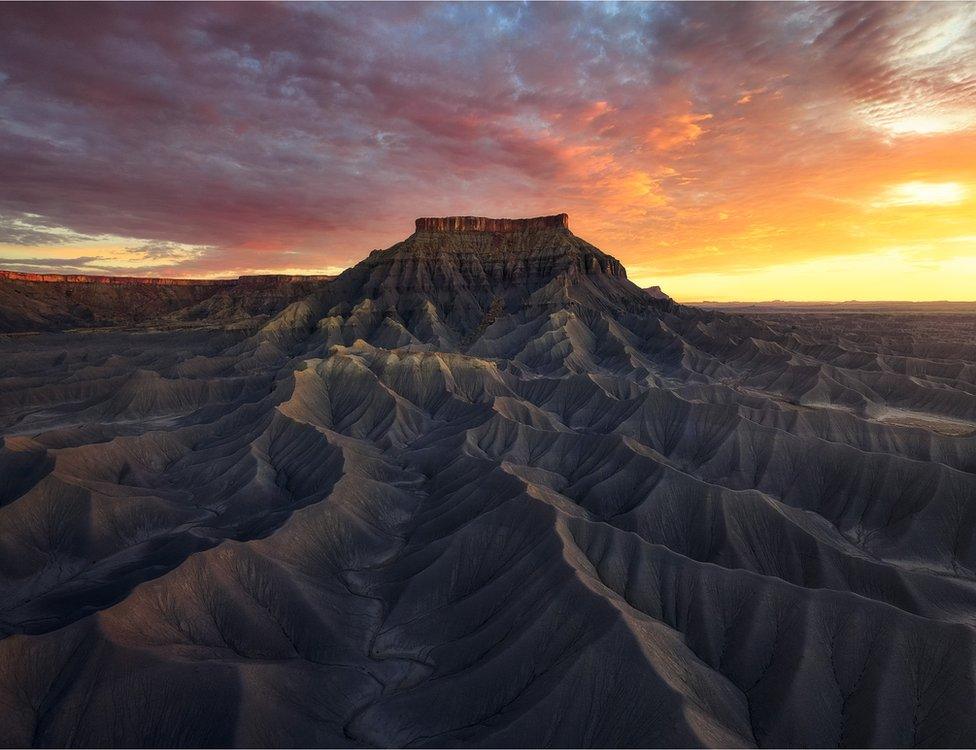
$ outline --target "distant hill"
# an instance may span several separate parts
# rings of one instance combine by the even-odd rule
[[[976,302],[960,301],[860,301],[854,300],[839,302],[811,301],[789,301],[776,300],[757,302],[743,302],[739,301],[725,302],[706,301],[686,303],[697,307],[734,312],[774,313],[779,312],[870,312],[885,313],[900,312],[957,313],[976,312]]]
[[[253,317],[274,315],[292,302],[331,280],[331,276],[245,276],[229,280],[204,280],[22,273],[0,269],[0,333],[61,330],[68,328],[172,324],[182,321],[243,322]]]
[[[643,289],[651,296],[656,299],[663,300],[667,300],[674,301],[671,297],[662,291],[661,287],[657,285]]]

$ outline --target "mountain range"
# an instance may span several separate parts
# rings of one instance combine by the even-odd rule
[[[976,742],[976,357],[971,318],[756,318],[684,306],[632,284],[620,262],[572,233],[566,214],[528,219],[422,218],[408,238],[331,278],[174,285],[0,278],[0,584],[0,744],[7,746],[716,746],[970,746]]]

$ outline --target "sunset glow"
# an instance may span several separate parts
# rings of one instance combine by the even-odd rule
[[[973,300],[976,289],[976,3],[873,4],[420,4],[6,5],[0,39],[0,267],[22,270],[211,277],[263,272],[333,273],[410,234],[415,216],[461,214],[520,217],[567,211],[574,232],[621,259],[637,284],[661,286],[679,300],[846,299]]]
[[[917,205],[954,205],[963,202],[969,192],[967,186],[954,182],[937,183],[917,181],[911,181],[890,187],[877,205],[881,207],[891,207]]]

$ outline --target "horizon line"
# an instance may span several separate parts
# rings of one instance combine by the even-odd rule
[[[327,282],[335,279],[340,274],[311,273],[303,274],[271,273],[202,277],[156,276],[129,276],[120,274],[90,273],[43,273],[19,271],[0,267],[0,280],[19,281],[30,283],[113,283],[101,279],[115,279],[138,283],[181,282],[185,284],[211,284],[221,282],[228,283],[251,278],[278,278],[296,280],[321,280]],[[821,305],[826,306],[895,304],[902,305],[935,304],[957,305],[976,304],[976,299],[964,300],[936,299],[848,299],[844,300],[812,299],[771,300],[767,299],[753,300],[746,299],[724,300],[709,299],[699,300],[682,300],[672,297],[676,303],[692,306],[719,305],[785,306],[808,305]]]

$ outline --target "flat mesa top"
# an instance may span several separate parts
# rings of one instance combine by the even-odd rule
[[[469,216],[428,217],[416,219],[416,232],[515,232],[544,229],[569,229],[569,214],[562,213],[554,215],[518,219]]]

